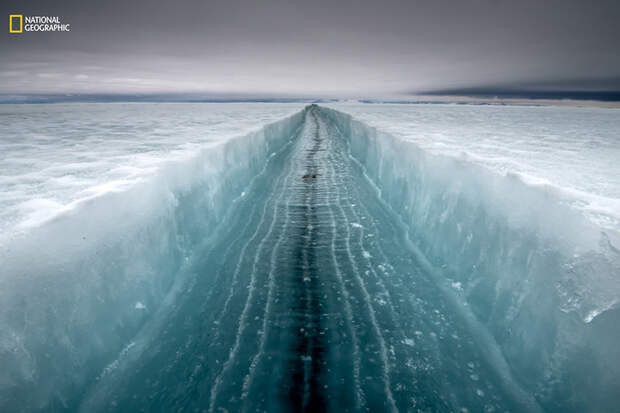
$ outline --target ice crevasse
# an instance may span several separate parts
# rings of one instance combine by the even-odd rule
[[[532,395],[543,409],[553,411],[613,411],[617,406],[620,379],[620,235],[611,229],[602,229],[559,200],[550,189],[528,185],[514,175],[502,176],[461,159],[429,154],[415,145],[372,128],[344,113],[320,107],[320,114],[338,127],[350,150],[349,157],[361,168],[377,196],[397,218],[409,241],[402,248],[419,257],[468,323],[491,341],[522,389]],[[205,246],[218,242],[232,204],[246,201],[246,191],[261,174],[274,155],[285,148],[304,121],[307,109],[248,135],[206,147],[189,160],[170,162],[152,177],[122,192],[107,193],[24,234],[2,239],[0,253],[0,406],[30,410],[76,408],[80,394],[142,344],[134,338],[147,329],[156,329],[159,315],[175,305],[176,297],[191,286]]]

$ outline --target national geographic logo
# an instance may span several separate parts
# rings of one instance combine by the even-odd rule
[[[71,31],[70,24],[64,23],[59,16],[24,16],[20,14],[9,14],[9,33],[38,32],[67,32]]]

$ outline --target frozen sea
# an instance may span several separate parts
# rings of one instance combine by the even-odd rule
[[[0,105],[0,366],[0,410],[5,411],[498,411],[600,412],[617,410],[620,385],[620,113],[617,109],[524,106],[333,104],[322,106],[293,103],[93,103],[85,104]]]

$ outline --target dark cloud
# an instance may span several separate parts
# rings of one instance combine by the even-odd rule
[[[8,1],[2,2],[5,24],[0,42],[3,57],[0,63],[0,92],[164,93],[169,92],[370,95],[502,85],[564,83],[569,87],[584,88],[588,82],[607,88],[606,80],[620,77],[620,2],[608,0],[508,0],[327,1],[241,0],[213,1],[112,0],[108,1]],[[59,15],[73,26],[71,33],[40,33],[8,34],[8,13]]]

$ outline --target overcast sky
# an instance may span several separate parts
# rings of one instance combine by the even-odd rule
[[[620,76],[620,0],[376,0],[308,0],[304,1],[268,0],[192,0],[186,1],[154,0],[3,0],[0,7],[4,14],[0,47],[0,93],[148,93],[187,92],[280,95],[364,96],[393,95],[430,90],[513,85],[581,89],[617,89]],[[8,33],[8,15],[15,13],[29,15],[57,15],[73,29],[68,33]]]

